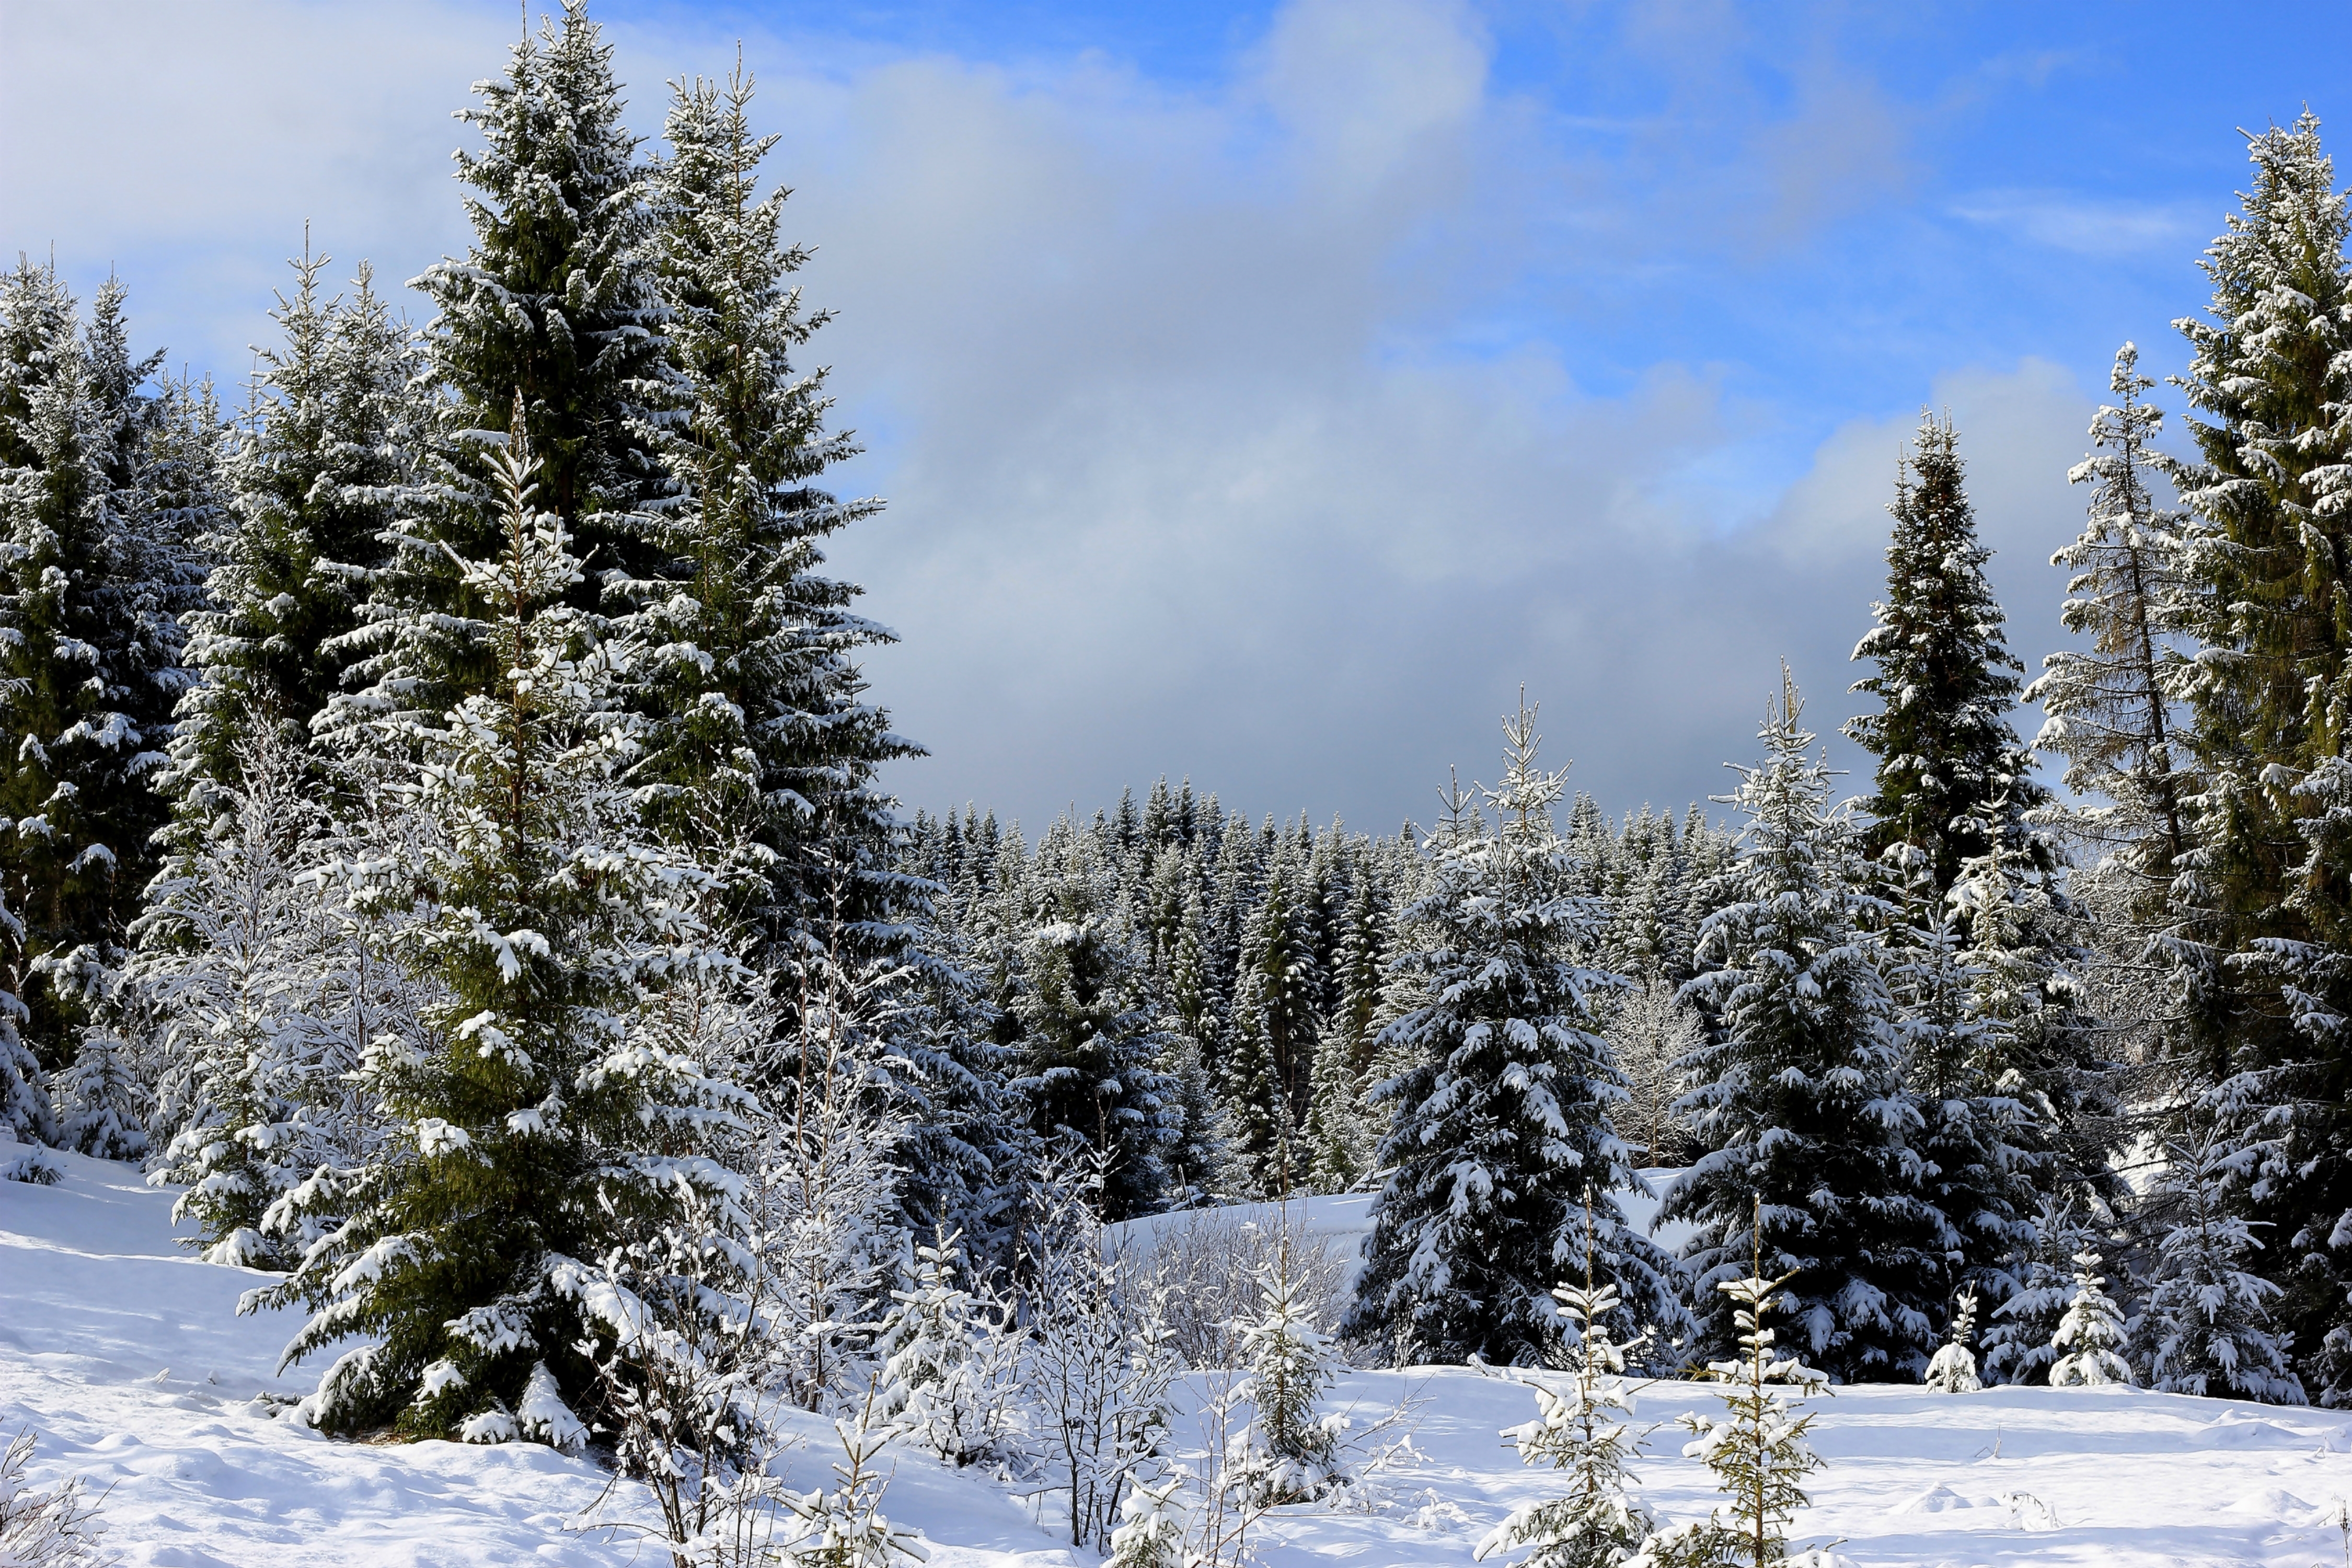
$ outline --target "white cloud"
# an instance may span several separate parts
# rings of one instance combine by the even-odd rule
[[[2096,199],[2067,193],[1997,191],[1975,194],[1953,204],[1953,215],[1971,223],[2009,232],[2033,243],[2091,258],[2119,258],[2156,253],[2177,255],[2191,249],[2212,216],[2179,204],[2154,204]]]

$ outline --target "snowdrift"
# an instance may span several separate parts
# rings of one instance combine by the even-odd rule
[[[281,1378],[275,1361],[296,1325],[289,1314],[236,1319],[236,1299],[263,1276],[195,1261],[171,1233],[171,1194],[147,1189],[132,1168],[65,1154],[66,1180],[52,1189],[0,1182],[0,1426],[37,1431],[37,1482],[80,1472],[108,1493],[109,1544],[133,1568],[344,1564],[356,1568],[472,1568],[534,1562],[590,1565],[649,1563],[635,1544],[570,1533],[564,1523],[604,1487],[596,1468],[528,1444],[487,1448],[439,1442],[380,1447],[328,1440],[277,1417],[278,1402],[308,1391],[304,1368]],[[1863,1568],[1879,1564],[2239,1564],[2301,1568],[2344,1560],[2338,1512],[2352,1497],[2352,1415],[2128,1392],[2005,1390],[1947,1398],[1903,1388],[1860,1388],[1816,1402],[1815,1445],[1827,1460],[1803,1527],[1808,1539],[1845,1538],[1842,1552]],[[1496,1433],[1534,1414],[1526,1388],[1460,1368],[1351,1374],[1338,1399],[1366,1418],[1412,1400],[1416,1458],[1333,1503],[1280,1511],[1262,1541],[1271,1568],[1345,1563],[1351,1568],[1467,1563],[1475,1541],[1514,1506],[1544,1494],[1546,1476],[1522,1468]],[[883,1508],[929,1540],[936,1568],[1081,1568],[1087,1563],[992,1483],[902,1453]],[[1667,1426],[1636,1471],[1662,1517],[1693,1517],[1708,1506],[1704,1477]],[[1665,1422],[1710,1400],[1702,1388],[1651,1387],[1638,1401],[1644,1420]],[[1314,1217],[1334,1237],[1361,1232],[1360,1210],[1339,1198]],[[802,1485],[824,1478],[831,1455],[813,1426]]]

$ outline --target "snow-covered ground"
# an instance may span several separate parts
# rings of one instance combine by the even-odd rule
[[[236,1319],[235,1300],[261,1276],[198,1262],[173,1243],[167,1194],[146,1189],[131,1168],[65,1155],[67,1181],[52,1189],[0,1182],[0,1428],[30,1424],[39,1435],[37,1481],[79,1472],[108,1492],[109,1542],[130,1565],[437,1565],[650,1563],[640,1548],[568,1533],[562,1521],[598,1494],[595,1468],[534,1446],[364,1445],[331,1441],[276,1418],[259,1395],[305,1393],[307,1383],[273,1373],[289,1318]],[[2238,1564],[2308,1568],[2347,1561],[2337,1512],[2352,1493],[2352,1415],[2126,1392],[2003,1390],[1957,1398],[1871,1387],[1818,1401],[1815,1445],[1827,1459],[1804,1527],[1861,1565]],[[1368,1417],[1411,1399],[1417,1458],[1360,1489],[1350,1507],[1288,1510],[1268,1523],[1264,1556],[1274,1568],[1464,1563],[1492,1522],[1545,1486],[1497,1441],[1496,1431],[1534,1414],[1526,1389],[1464,1369],[1352,1374],[1339,1396]],[[993,1486],[901,1455],[884,1510],[930,1541],[937,1568],[1072,1568],[1083,1563]],[[1670,1427],[1638,1468],[1651,1504],[1673,1519],[1704,1512],[1708,1495]],[[1677,1384],[1644,1394],[1642,1415],[1664,1422],[1709,1396]],[[1339,1235],[1361,1226],[1343,1198],[1309,1222]],[[813,1446],[802,1485],[820,1481],[830,1457]]]

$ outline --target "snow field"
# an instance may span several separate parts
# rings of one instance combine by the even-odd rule
[[[147,1189],[132,1167],[64,1154],[67,1180],[52,1189],[0,1182],[0,1426],[37,1431],[37,1484],[79,1473],[107,1494],[108,1543],[131,1568],[260,1568],[328,1563],[359,1568],[472,1568],[537,1562],[597,1567],[656,1561],[636,1542],[583,1537],[564,1526],[604,1485],[595,1467],[530,1444],[485,1448],[442,1442],[379,1446],[333,1441],[275,1417],[272,1402],[309,1391],[308,1368],[279,1378],[273,1364],[295,1325],[289,1313],[236,1319],[236,1300],[265,1275],[202,1263],[177,1246],[167,1219],[173,1194]],[[2352,1495],[2352,1415],[2123,1391],[1998,1389],[1959,1397],[1867,1386],[1814,1401],[1813,1444],[1826,1460],[1802,1527],[1806,1540],[1843,1537],[1852,1563],[1941,1568],[2077,1564],[2332,1568],[2346,1558],[2337,1511]],[[1349,1374],[1336,1395],[1362,1426],[1409,1401],[1415,1455],[1331,1503],[1279,1510],[1259,1538],[1268,1568],[1402,1568],[1468,1563],[1475,1542],[1514,1506],[1546,1496],[1549,1473],[1524,1469],[1496,1434],[1534,1414],[1528,1393],[1507,1378],[1458,1367]],[[1087,1563],[993,1483],[898,1451],[884,1511],[929,1541],[934,1568],[1079,1568]],[[1667,1426],[1634,1468],[1647,1502],[1665,1518],[1696,1517],[1711,1501],[1703,1471],[1679,1456],[1682,1433]],[[1648,1387],[1636,1401],[1645,1424],[1713,1404],[1705,1388],[1677,1384]],[[822,1485],[834,1453],[829,1427],[809,1420],[793,1484]],[[1352,1232],[1350,1200],[1332,1199],[1309,1222],[1334,1237]],[[1210,1382],[1197,1375],[1180,1386],[1189,1409]]]

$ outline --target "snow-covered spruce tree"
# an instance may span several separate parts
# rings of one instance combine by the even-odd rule
[[[1927,1387],[1933,1392],[1953,1394],[1978,1392],[1982,1386],[1975,1355],[1969,1342],[1975,1327],[1979,1300],[1973,1290],[1964,1290],[1956,1300],[1948,1338],[1929,1363],[1925,1380]]]
[[[1166,1041],[1141,993],[1143,975],[1128,915],[1097,846],[1066,816],[1041,840],[1031,889],[1033,923],[1021,942],[1021,984],[1009,1010],[1020,1031],[1012,1091],[1025,1102],[1033,1135],[1048,1146],[1072,1139],[1104,1158],[1101,1181],[1090,1190],[1109,1223],[1163,1206],[1167,1152],[1181,1135],[1168,1081],[1158,1067]]]
[[[635,137],[625,126],[611,52],[581,0],[565,0],[562,19],[513,45],[505,75],[475,84],[479,102],[457,116],[479,132],[484,146],[455,154],[473,237],[464,258],[445,258],[412,282],[436,308],[422,341],[423,383],[433,390],[432,419],[415,440],[416,479],[404,493],[355,630],[327,644],[327,660],[351,667],[320,729],[364,727],[391,705],[441,710],[499,679],[493,655],[470,628],[472,594],[460,563],[496,558],[508,528],[501,496],[478,459],[482,436],[520,426],[541,461],[541,499],[569,528],[583,568],[564,592],[572,607],[597,614],[608,583],[660,577],[663,559],[646,511],[670,489],[645,440],[646,425],[676,404],[651,252],[652,216]]]
[[[1393,1172],[1376,1202],[1364,1269],[1342,1333],[1406,1362],[1461,1362],[1475,1355],[1502,1365],[1538,1365],[1560,1352],[1566,1330],[1549,1290],[1577,1255],[1580,1194],[1589,1188],[1597,1202],[1596,1277],[1617,1289],[1623,1320],[1610,1326],[1620,1336],[1653,1323],[1672,1331],[1687,1321],[1674,1292],[1672,1263],[1622,1217],[1613,1194],[1645,1191],[1610,1119],[1627,1096],[1622,1078],[1594,1027],[1593,1002],[1622,982],[1577,962],[1602,918],[1595,900],[1568,892],[1580,872],[1551,818],[1566,773],[1539,767],[1534,711],[1525,707],[1505,722],[1504,774],[1484,797],[1497,817],[1491,829],[1469,795],[1454,791],[1447,821],[1429,841],[1430,884],[1406,913],[1419,944],[1393,962],[1422,986],[1422,1004],[1383,1033],[1412,1064],[1373,1091],[1393,1118],[1378,1159]]]
[[[2010,723],[2022,667],[2006,648],[2002,610],[1982,572],[1990,552],[1979,542],[1952,424],[1923,415],[1892,504],[1886,598],[1873,606],[1874,625],[1853,656],[1878,668],[1851,689],[1880,699],[1881,711],[1852,720],[1846,733],[1878,759],[1874,795],[1866,801],[1864,847],[1874,857],[1901,844],[1916,853],[1938,894],[1951,887],[1965,858],[1986,850],[1986,833],[2020,833],[2024,815],[2046,797]]]
[[[2053,653],[2021,700],[2042,707],[2047,716],[2034,745],[2067,759],[2064,786],[2073,796],[2100,802],[2057,808],[2065,830],[2124,872],[2132,885],[2125,903],[2142,944],[2163,926],[2169,883],[2190,841],[2189,792],[2175,734],[2177,693],[2190,671],[2174,636],[2184,607],[2179,563],[2181,516],[2158,506],[2152,489],[2157,459],[2148,444],[2161,428],[2161,412],[2141,401],[2155,383],[2137,370],[2137,345],[2126,342],[2116,355],[2109,384],[2118,402],[2101,406],[2089,432],[2099,451],[2070,470],[2070,481],[2094,486],[2082,536],[2051,558],[2072,574],[2061,622],[2069,632],[2090,640],[2088,648]],[[2158,973],[2166,966],[2144,949],[2122,956]]]
[[[1923,1187],[1938,1223],[1942,1293],[1980,1292],[1998,1303],[2018,1289],[2017,1272],[2032,1246],[2033,1177],[2050,1163],[2041,1126],[2047,1102],[2024,1089],[2006,1059],[2014,1025],[1988,997],[1995,984],[1983,952],[1965,949],[1949,905],[1923,885],[1916,888],[1886,958],[1891,988],[1899,1006],[1895,1026],[1917,1123],[1907,1142],[1922,1162]]]
[[[2051,1343],[2055,1355],[2048,1379],[2052,1387],[2128,1385],[2135,1381],[2122,1352],[2127,1343],[2124,1311],[2104,1292],[2105,1279],[2095,1272],[2101,1259],[2096,1253],[2085,1252],[2074,1256],[2074,1294]]]
[[[0,984],[27,1007],[24,1034],[47,1069],[67,1064],[124,952],[123,931],[153,862],[151,838],[163,815],[149,780],[169,734],[171,711],[186,682],[179,616],[198,602],[202,575],[188,542],[176,532],[189,509],[157,507],[143,487],[163,411],[142,388],[163,356],[131,357],[121,284],[109,280],[96,295],[87,330],[77,331],[74,302],[50,268],[22,262],[0,282],[0,882],[21,926]]]
[[[215,560],[207,585],[210,605],[188,616],[187,663],[204,677],[181,700],[163,784],[186,830],[198,835],[217,811],[236,809],[217,797],[236,786],[246,766],[239,749],[256,726],[278,726],[299,748],[340,684],[345,638],[357,624],[359,605],[384,552],[378,537],[391,522],[422,415],[409,387],[417,368],[413,336],[373,289],[372,269],[361,264],[351,298],[321,297],[320,279],[331,258],[305,248],[291,299],[281,295],[273,313],[283,345],[260,352],[253,394],[223,476],[228,494],[223,527],[209,544]]]
[[[2231,1210],[2236,1194],[2221,1163],[2223,1152],[2210,1133],[2193,1141],[2176,1141],[2167,1148],[2164,1173],[2145,1205],[2147,1216],[2161,1227],[2147,1299],[2132,1322],[2129,1358],[2145,1375],[2145,1385],[2160,1392],[2244,1398],[2287,1405],[2306,1403],[2302,1383],[2290,1369],[2283,1339],[2271,1320],[2270,1310],[2282,1289],[2246,1267],[2262,1246],[2249,1223]]]
[[[0,884],[0,1129],[19,1143],[40,1144],[56,1142],[58,1130],[44,1072],[20,1032],[26,1016],[26,1009],[12,989],[23,948],[23,925],[8,908],[5,886]]]
[[[1247,1398],[1254,1411],[1246,1450],[1228,1469],[1260,1507],[1316,1500],[1346,1479],[1339,1467],[1339,1441],[1346,1418],[1321,1413],[1318,1407],[1338,1377],[1342,1362],[1316,1321],[1307,1279],[1286,1228],[1278,1239],[1272,1262],[1260,1271],[1258,1311],[1237,1324]]]
[[[2247,141],[2253,182],[2201,262],[2213,289],[2207,314],[2178,322],[2194,354],[2181,385],[2199,456],[2164,468],[2193,521],[2181,536],[2179,633],[2197,644],[2185,680],[2187,769],[2196,776],[2194,843],[2177,889],[2178,917],[2211,954],[2191,995],[2190,1042],[2233,1169],[2246,1184],[2245,1218],[2276,1227],[2256,1269],[2284,1288],[2276,1319],[2294,1337],[2299,1375],[2323,1404],[2352,1400],[2352,1232],[2340,1220],[2352,1207],[2352,1037],[2340,1025],[2352,1012],[2352,934],[2342,858],[2294,852],[2298,838],[2314,850],[2346,794],[2322,773],[2340,762],[2352,727],[2352,626],[2341,610],[2352,574],[2340,481],[2352,435],[2339,411],[2352,396],[2352,268],[2344,252],[2352,220],[2312,114],[2286,128],[2273,126]]]
[[[2045,1196],[2033,1217],[2034,1241],[2016,1291],[1994,1308],[1982,1336],[1984,1377],[1997,1384],[2018,1384],[2046,1383],[2048,1368],[2056,1357],[2051,1342],[2074,1293],[2072,1258],[2102,1244],[2097,1232],[2077,1210],[2074,1194]]]
[[[680,976],[733,967],[698,911],[714,889],[708,873],[647,840],[624,779],[636,728],[619,704],[626,648],[595,645],[562,596],[582,570],[560,520],[534,508],[534,465],[520,437],[500,442],[488,465],[502,498],[507,529],[498,554],[458,563],[477,661],[497,672],[445,710],[394,710],[369,735],[383,753],[414,760],[414,781],[402,791],[421,838],[411,860],[378,868],[415,917],[394,929],[394,959],[438,987],[422,1048],[378,1039],[363,1071],[397,1137],[373,1158],[318,1184],[312,1200],[350,1216],[310,1248],[295,1274],[253,1300],[306,1300],[319,1309],[287,1350],[289,1363],[354,1335],[363,1342],[330,1367],[302,1414],[315,1426],[346,1430],[390,1418],[404,1432],[481,1440],[577,1438],[583,1428],[570,1408],[593,1394],[593,1322],[581,1300],[593,1258],[738,1180],[706,1152],[719,1135],[740,1131],[748,1097],[665,1042],[656,1026],[665,990]]]
[[[1676,1104],[1706,1152],[1666,1193],[1660,1214],[1697,1226],[1685,1254],[1706,1352],[1725,1354],[1741,1334],[1727,1286],[1763,1269],[1788,1279],[1793,1336],[1807,1358],[1841,1381],[1916,1381],[1928,1357],[1944,1287],[1943,1224],[1925,1194],[1926,1168],[1911,1144],[1921,1121],[1904,1083],[1895,1011],[1870,931],[1890,914],[1846,807],[1830,805],[1832,770],[1812,755],[1796,687],[1787,673],[1761,727],[1765,761],[1745,770],[1733,803],[1748,816],[1730,901],[1702,926],[1701,960],[1715,966],[1686,988],[1716,1011],[1722,1036],[1685,1058],[1681,1070],[1696,1087]]]
[[[1565,1392],[1533,1384],[1539,1417],[1503,1433],[1528,1466],[1546,1462],[1568,1476],[1565,1494],[1517,1509],[1482,1541],[1474,1555],[1482,1560],[1499,1552],[1527,1552],[1517,1568],[1616,1568],[1653,1533],[1656,1521],[1633,1491],[1625,1462],[1640,1454],[1646,1434],[1632,1430],[1635,1406],[1624,1387],[1627,1352],[1641,1347],[1613,1340],[1605,1325],[1619,1316],[1613,1287],[1595,1284],[1588,1259],[1583,1287],[1562,1286],[1554,1290],[1580,1341]]]
[[[1822,1465],[1805,1439],[1812,1416],[1795,1414],[1789,1390],[1800,1399],[1829,1380],[1798,1358],[1778,1359],[1771,1352],[1777,1334],[1763,1323],[1781,1283],[1754,1274],[1716,1283],[1730,1300],[1738,1334],[1737,1356],[1710,1363],[1709,1373],[1724,1388],[1725,1415],[1718,1419],[1694,1413],[1685,1422],[1696,1436],[1684,1453],[1706,1465],[1728,1500],[1706,1520],[1671,1526],[1654,1532],[1626,1563],[1626,1568],[1766,1568],[1769,1564],[1822,1562],[1828,1553],[1790,1553],[1786,1532],[1809,1500],[1802,1489],[1803,1479]]]
[[[789,950],[828,924],[845,874],[849,948],[860,957],[899,954],[909,933],[893,921],[921,892],[890,868],[891,805],[874,784],[878,765],[919,751],[889,730],[887,713],[865,700],[857,654],[894,638],[852,610],[858,586],[823,575],[824,540],[880,509],[874,500],[841,501],[816,486],[826,471],[860,450],[850,435],[824,428],[831,403],[823,369],[802,372],[793,360],[829,317],[805,310],[793,279],[808,252],[780,238],[786,188],[759,189],[759,165],[777,139],[751,131],[752,81],[739,69],[727,84],[677,83],[664,132],[669,148],[652,171],[654,276],[665,310],[672,400],[640,432],[676,486],[650,529],[664,577],[633,584],[635,633],[653,652],[645,670],[655,718],[636,775],[665,833],[708,858],[724,847],[730,892],[765,944]]]

